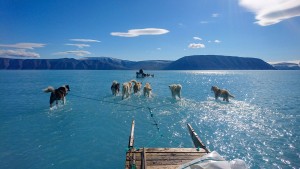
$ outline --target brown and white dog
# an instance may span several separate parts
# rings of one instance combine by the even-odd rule
[[[140,91],[142,87],[142,83],[140,82],[135,81],[137,80],[132,80],[130,81],[134,83],[133,88],[134,93],[136,93]]]
[[[227,90],[221,89],[220,89],[216,86],[212,86],[211,89],[213,91],[215,95],[215,98],[217,101],[218,97],[222,97],[223,99],[223,101],[225,101],[229,102],[229,97],[235,98],[234,97],[234,96],[230,94]]]
[[[47,87],[49,88],[44,89],[44,92],[49,93],[47,92],[51,92],[50,98],[49,103],[50,101],[50,108],[51,108],[54,101],[56,101],[56,105],[58,104],[58,100],[62,100],[64,105],[66,101],[66,99],[65,98],[68,93],[68,91],[70,91],[69,85],[66,85],[62,86],[57,89],[55,89],[51,86]]]
[[[132,84],[131,82],[126,82],[122,84],[122,101],[124,98],[128,98],[131,92]]]
[[[179,84],[171,84],[173,85],[169,85],[169,90],[170,88],[172,96],[175,100],[177,95],[181,100],[181,92],[182,86]]]
[[[120,90],[120,83],[116,82],[118,81],[113,81],[111,87],[112,94],[116,96],[119,92]]]
[[[143,89],[144,96],[146,96],[150,97],[152,89],[150,83],[146,83]]]

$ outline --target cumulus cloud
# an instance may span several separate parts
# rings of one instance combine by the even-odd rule
[[[0,50],[0,56],[7,57],[25,57],[38,58],[41,56],[37,53],[33,52],[29,52],[23,49],[18,49],[16,50]]]
[[[252,12],[256,14],[255,19],[258,21],[254,22],[258,24],[261,26],[266,26],[278,23],[284,20],[299,16],[300,16],[300,1],[298,0],[239,0],[239,4]]]
[[[44,47],[46,44],[38,43],[17,43],[15,44],[0,44],[0,47],[12,48],[27,49],[31,49]]]
[[[113,36],[130,37],[135,37],[143,35],[159,35],[168,33],[169,31],[165,29],[153,28],[146,28],[144,29],[132,29],[127,31],[129,32],[112,32],[111,35]]]
[[[202,40],[202,38],[198,37],[193,37],[194,40]]]
[[[72,51],[58,52],[53,54],[56,55],[69,55],[84,56],[90,54],[92,54],[88,51],[81,50],[77,50],[76,51]]]
[[[70,46],[75,46],[79,48],[90,47],[90,45],[86,44],[64,44]]]
[[[94,42],[100,42],[102,41],[91,39],[69,39],[70,41],[81,42],[87,43]]]
[[[193,43],[189,44],[188,48],[205,48],[205,45],[200,43]]]
[[[221,43],[221,41],[219,40],[214,40],[215,43]]]
[[[220,15],[218,13],[214,13],[213,12],[212,17],[218,17]]]

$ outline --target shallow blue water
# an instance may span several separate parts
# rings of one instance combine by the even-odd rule
[[[151,98],[146,98],[141,94],[136,94],[125,100],[121,100],[121,96],[112,96],[110,90],[111,81],[116,80],[122,83],[135,78],[135,71],[44,71],[0,71],[0,168],[124,168],[125,156],[132,118],[136,121],[135,136],[135,147],[193,147],[192,143],[186,127],[187,122],[191,124],[210,150],[215,150],[229,161],[238,158],[245,160],[250,168],[300,168],[300,133],[299,129],[300,123],[300,71],[147,71],[156,74],[154,78],[137,79],[143,81],[143,84],[150,82],[153,89],[153,94]],[[41,90],[49,86],[59,87],[64,84],[69,84],[71,89],[70,93],[67,97],[66,105],[60,105],[49,110],[49,95]],[[228,103],[221,101],[215,101],[210,89],[213,84],[229,90],[236,97]],[[172,100],[168,85],[173,83],[180,83],[183,87],[181,100]],[[151,116],[148,107],[151,111],[160,129],[158,132]]]

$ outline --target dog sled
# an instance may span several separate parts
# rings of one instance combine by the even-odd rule
[[[150,77],[154,77],[154,74],[147,74],[143,72],[143,69],[140,69],[139,72],[136,72],[136,78],[141,78]]]
[[[134,134],[135,120],[132,121],[130,136],[129,137],[128,149],[126,153],[126,160],[125,169],[133,169],[131,168],[139,169],[144,169],[148,168],[155,169],[163,168],[170,169],[190,169],[197,168],[216,169],[214,168],[223,169],[247,169],[246,163],[242,160],[235,160],[228,162],[216,152],[214,151],[211,152],[202,142],[199,137],[190,124],[187,124],[188,129],[195,148],[139,148],[134,148]]]

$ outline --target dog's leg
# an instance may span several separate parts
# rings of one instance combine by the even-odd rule
[[[179,91],[178,96],[181,100],[181,92],[180,93]]]
[[[218,98],[218,94],[215,94],[215,100],[219,99]]]
[[[50,98],[49,102],[50,104],[50,109],[52,107],[52,103],[55,102]]]

